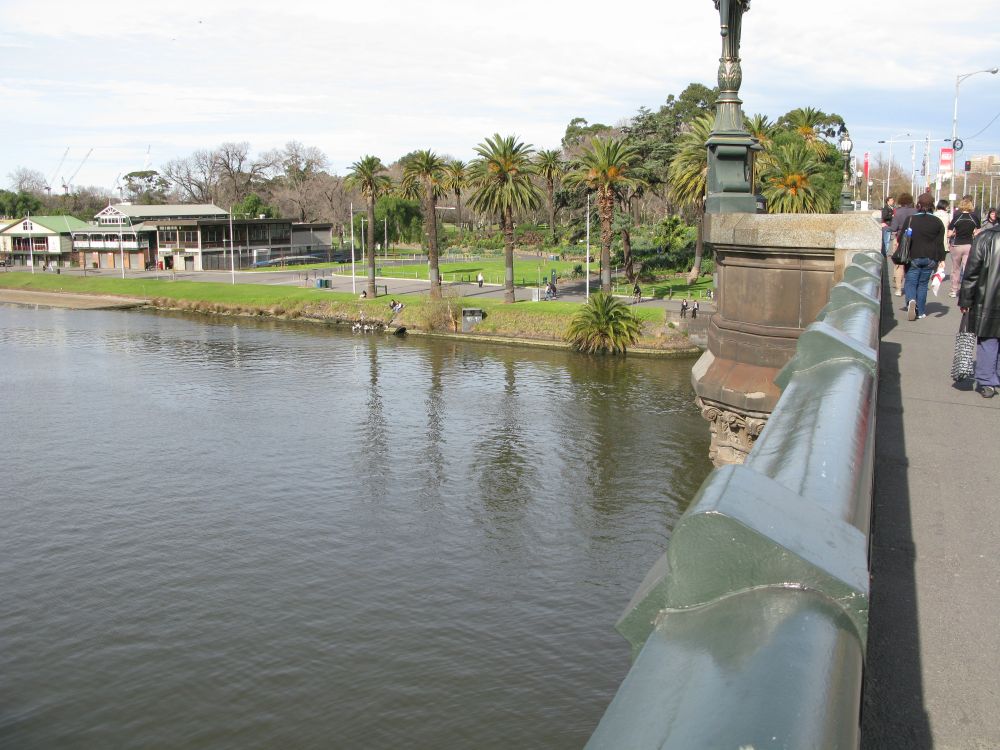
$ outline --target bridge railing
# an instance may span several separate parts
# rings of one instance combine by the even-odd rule
[[[857,254],[816,321],[801,334],[794,359],[777,376],[783,394],[744,465],[719,468],[708,477],[674,530],[666,553],[652,568],[616,627],[633,646],[634,663],[586,747],[599,748],[853,748],[858,746],[860,699],[868,617],[868,538],[871,507],[883,258],[878,252]]]

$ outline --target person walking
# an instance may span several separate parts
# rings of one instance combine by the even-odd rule
[[[881,212],[882,240],[882,253],[884,257],[891,251],[891,241],[892,233],[890,228],[895,210],[895,199],[891,196],[886,199],[885,204]]]
[[[958,210],[948,226],[949,234],[952,240],[951,258],[952,274],[952,287],[949,297],[956,297],[959,289],[974,235],[980,228],[980,219],[974,212],[974,205],[971,196],[966,195],[958,202]]]
[[[477,275],[477,280],[478,286],[480,289],[483,287],[484,281],[484,277],[481,271]]]
[[[694,300],[691,311],[691,315],[692,319],[696,319],[699,309],[699,304],[698,300]]]
[[[985,230],[994,226],[997,226],[1000,221],[998,218],[998,212],[996,208],[989,208],[986,212],[985,216],[982,221],[981,230]]]
[[[685,296],[681,303],[680,310],[680,318],[686,318],[687,316],[688,304],[688,300]]]
[[[1000,387],[1000,267],[1000,225],[993,225],[977,235],[969,254],[958,300],[960,310],[969,315],[968,330],[977,335],[976,361],[974,374],[979,394],[985,398],[992,398]]]
[[[916,204],[916,212],[910,219],[909,228],[912,232],[909,263],[906,267],[904,288],[908,321],[926,318],[925,309],[928,286],[931,276],[945,256],[944,242],[945,234],[944,223],[932,213],[934,209],[934,198],[929,192],[918,197]]]
[[[890,224],[890,230],[894,238],[894,242],[898,245],[906,220],[916,213],[913,200],[913,195],[905,192],[900,194],[897,206]],[[904,266],[894,262],[894,268],[893,277],[896,296],[903,296],[904,276],[905,270]]]
[[[940,219],[945,227],[947,227],[951,220],[951,214],[949,209],[950,205],[949,201],[945,199],[941,199],[937,203],[933,214]],[[945,250],[948,251],[947,238],[947,234],[946,232],[945,245]]]
[[[641,302],[641,290],[640,285],[636,282],[633,288],[633,303],[637,304]]]

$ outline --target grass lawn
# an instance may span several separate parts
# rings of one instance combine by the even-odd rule
[[[439,269],[445,282],[461,281],[475,282],[478,274],[482,273],[487,284],[503,285],[505,276],[504,259],[487,258],[487,259],[460,261],[447,261],[439,263]],[[514,262],[514,282],[516,286],[535,286],[545,281],[554,268],[559,278],[568,278],[579,263],[571,261],[522,259]],[[428,267],[425,261],[415,264],[403,266],[377,266],[377,275],[392,278],[405,278],[428,279]],[[339,266],[337,273],[349,273],[349,266]]]
[[[347,322],[359,320],[381,321],[423,330],[455,330],[459,326],[462,307],[482,308],[486,314],[476,333],[560,341],[572,318],[581,305],[573,302],[554,301],[543,303],[521,302],[509,306],[500,300],[450,298],[436,301],[423,294],[398,296],[406,305],[400,314],[393,316],[385,299],[360,300],[353,294],[303,287],[160,280],[70,276],[42,273],[0,272],[0,288],[146,298],[157,306],[220,314],[263,315]],[[640,307],[633,310],[641,319],[655,327],[663,322],[663,313],[661,309]],[[657,345],[655,340],[642,343]]]
[[[653,282],[640,282],[640,287],[644,298],[652,297],[656,299],[662,299],[668,297],[672,288],[674,299],[682,299],[686,296],[691,298],[704,299],[706,290],[714,289],[713,277],[701,276],[697,282],[691,285],[687,284],[686,276]],[[616,294],[631,296],[632,292],[632,285],[616,285],[614,289]]]

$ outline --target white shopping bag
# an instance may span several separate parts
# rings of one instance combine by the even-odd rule
[[[934,295],[937,296],[942,282],[947,278],[947,274],[945,270],[945,264],[941,262],[931,279],[929,285]]]

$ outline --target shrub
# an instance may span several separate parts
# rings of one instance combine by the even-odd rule
[[[634,344],[638,340],[641,329],[641,323],[630,308],[613,296],[605,293],[597,293],[591,296],[587,304],[574,316],[564,337],[577,350],[592,353],[609,352],[614,354],[626,352],[627,346]]]

